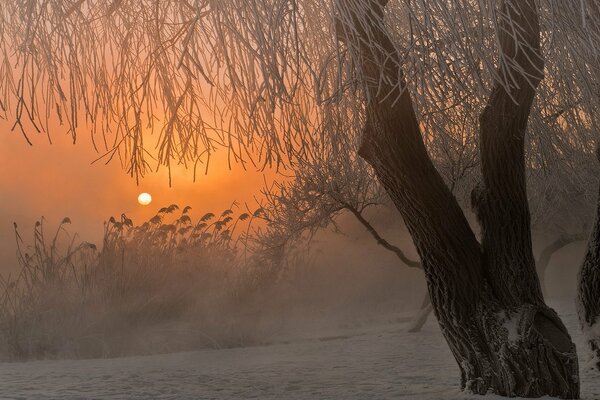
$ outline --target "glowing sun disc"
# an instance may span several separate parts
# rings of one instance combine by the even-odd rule
[[[140,193],[138,197],[138,203],[145,206],[145,205],[149,205],[152,201],[152,196],[148,193]]]

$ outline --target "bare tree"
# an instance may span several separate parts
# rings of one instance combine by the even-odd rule
[[[349,215],[359,223],[380,247],[393,253],[404,267],[422,269],[421,263],[411,258],[397,245],[386,239],[367,211],[377,208],[387,213],[393,212],[389,199],[368,165],[347,147],[337,148],[331,143],[320,143],[321,148],[316,159],[305,160],[295,169],[293,178],[266,186],[263,192],[266,201],[263,205],[268,223],[266,231],[258,234],[258,241],[261,242],[274,236],[281,238],[286,237],[286,242],[291,243],[298,240],[310,241],[320,229],[333,226],[336,232],[344,231],[338,223],[338,218],[343,215]],[[413,332],[419,332],[431,311],[428,293],[426,294],[419,314],[409,329]],[[273,231],[280,232],[273,236]]]
[[[532,228],[538,236],[546,239],[546,244],[539,254],[537,268],[543,288],[545,284],[545,273],[555,252],[574,242],[587,240],[590,229],[590,216],[593,212],[596,195],[593,188],[598,179],[598,167],[595,161],[595,146],[598,136],[598,107],[600,103],[597,80],[598,68],[597,58],[599,38],[592,28],[598,25],[597,19],[590,14],[591,2],[557,2],[542,3],[542,43],[546,59],[561,62],[548,61],[545,65],[545,79],[538,89],[536,106],[531,115],[528,139],[529,143],[526,163],[528,168],[529,195],[532,214]],[[560,14],[559,18],[544,16],[544,10],[553,7]]]
[[[483,394],[491,390],[503,395],[534,396],[547,394],[567,397],[578,397],[578,368],[575,346],[557,314],[544,303],[531,249],[530,219],[525,186],[524,139],[528,119],[536,88],[542,78],[543,62],[540,51],[538,12],[534,1],[519,2],[505,1],[498,12],[498,32],[503,59],[498,72],[499,79],[481,117],[481,148],[483,183],[472,197],[482,228],[482,244],[478,242],[461,209],[427,155],[419,125],[401,67],[401,60],[383,24],[385,1],[365,3],[340,6],[339,35],[355,54],[367,91],[367,120],[360,154],[371,164],[402,215],[412,235],[424,265],[433,307],[447,341],[461,368],[463,388]]]
[[[52,116],[66,123],[74,140],[82,123],[90,123],[98,149],[109,158],[119,156],[132,175],[141,176],[152,163],[168,167],[178,162],[195,169],[219,147],[225,147],[232,160],[258,166],[295,167],[311,156],[326,137],[346,144],[361,136],[360,155],[371,164],[378,178],[404,219],[422,260],[434,311],[462,373],[462,387],[473,392],[517,396],[578,397],[578,370],[575,349],[560,319],[543,301],[531,246],[531,221],[525,181],[527,168],[541,168],[550,156],[569,156],[546,135],[539,135],[549,118],[572,134],[568,144],[589,155],[597,121],[597,88],[593,82],[599,40],[587,34],[580,3],[567,0],[422,0],[345,0],[166,1],[150,0],[3,1],[0,7],[0,44],[1,52],[0,107],[26,138],[30,129],[48,132]],[[481,242],[467,221],[457,199],[433,162],[441,152],[429,143],[462,115],[471,122],[461,141],[480,149],[481,182],[473,197],[481,228]],[[450,160],[469,160],[458,152]],[[149,132],[157,131],[155,150]],[[532,135],[524,135],[530,121]],[[541,157],[525,157],[525,150]],[[457,178],[465,171],[454,167]],[[343,131],[334,127],[344,120]]]
[[[553,257],[557,252],[573,243],[585,241],[589,238],[590,222],[590,217],[593,213],[595,196],[593,188],[598,173],[596,165],[588,154],[571,150],[566,158],[556,156],[545,162],[543,167],[530,168],[528,178],[533,232],[537,237],[538,242],[544,243],[536,259],[537,269],[543,291],[547,295],[546,284],[546,273]],[[557,137],[567,136],[562,132],[557,132]]]

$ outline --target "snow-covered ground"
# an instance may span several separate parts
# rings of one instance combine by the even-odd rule
[[[421,334],[406,333],[406,320],[402,319],[308,338],[304,335],[274,344],[255,347],[200,351],[162,355],[99,360],[61,361],[47,361],[0,364],[0,398],[5,399],[296,399],[459,399],[482,398],[475,396],[468,396],[458,391],[458,370],[434,320],[429,320]],[[582,397],[587,400],[600,399],[600,374],[584,368],[585,364],[582,359]],[[553,304],[561,314],[574,336],[582,357],[584,349],[577,325],[574,308],[569,300]]]

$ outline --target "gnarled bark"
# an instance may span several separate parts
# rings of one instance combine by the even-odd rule
[[[507,63],[500,67],[500,76],[510,75],[513,86],[496,85],[481,119],[482,156],[484,181],[474,197],[483,231],[483,243],[478,242],[459,205],[428,156],[409,92],[406,88],[398,54],[384,27],[383,17],[386,0],[348,0],[338,3],[338,35],[352,51],[359,66],[365,89],[367,119],[360,154],[370,164],[403,217],[421,258],[433,307],[443,333],[460,367],[462,388],[480,394],[491,392],[508,396],[537,397],[545,395],[576,399],[579,395],[577,356],[569,335],[556,313],[544,303],[532,253],[529,213],[525,189],[524,156],[524,135],[536,85],[541,79],[542,62],[539,50],[539,26],[535,0],[505,0],[501,4],[498,34]]]
[[[580,323],[585,338],[590,350],[593,364],[596,368],[600,370],[600,195],[599,193],[598,207],[595,226],[588,242],[587,251],[578,278],[578,311]]]
[[[600,191],[599,193],[596,218],[594,228],[588,242],[586,254],[578,276],[578,314],[580,323],[584,336],[589,348],[592,364],[600,371]],[[598,160],[600,161],[600,146],[597,151]]]

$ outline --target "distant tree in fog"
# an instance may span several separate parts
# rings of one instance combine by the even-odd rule
[[[204,163],[217,148],[226,147],[231,160],[261,167],[295,168],[317,156],[322,142],[332,140],[364,158],[404,219],[421,258],[435,314],[461,370],[461,387],[474,392],[529,397],[548,395],[574,398],[580,393],[575,346],[557,314],[545,304],[534,261],[526,174],[547,183],[549,161],[560,171],[577,171],[570,154],[580,154],[583,161],[593,153],[598,111],[598,37],[590,34],[589,26],[597,26],[596,4],[566,0],[470,0],[448,1],[327,0],[295,1],[284,0],[230,1],[89,0],[85,1],[4,1],[0,10],[0,46],[3,50],[0,80],[1,108],[25,137],[33,130],[48,131],[52,115],[65,123],[74,139],[85,121],[93,129],[96,147],[109,158],[119,156],[132,176],[141,176],[149,166],[154,152],[159,165],[183,164],[193,169]],[[593,236],[582,277],[582,302],[588,326],[598,314],[589,304],[598,304],[598,292],[586,290],[588,271],[597,269],[599,234]],[[467,197],[472,185],[453,187],[453,178],[467,177],[478,184],[471,197],[481,230],[480,241],[465,217],[460,200]],[[564,190],[555,204],[563,204],[572,191]],[[148,132],[157,132],[155,152]]]
[[[404,267],[422,269],[421,263],[408,256],[402,248],[385,238],[368,213],[372,209],[384,209],[388,214],[393,206],[368,165],[347,147],[338,147],[327,140],[319,144],[320,148],[317,158],[306,159],[295,169],[293,178],[267,185],[263,190],[265,204],[263,205],[268,222],[266,233],[259,234],[257,239],[260,243],[266,237],[286,238],[288,244],[297,241],[310,241],[319,230],[332,227],[338,232],[343,231],[338,222],[339,216],[349,215],[359,223],[378,245],[394,254]],[[423,301],[422,311],[410,329],[413,332],[419,332],[431,310],[428,294]],[[371,266],[369,261],[365,266],[367,268]]]

